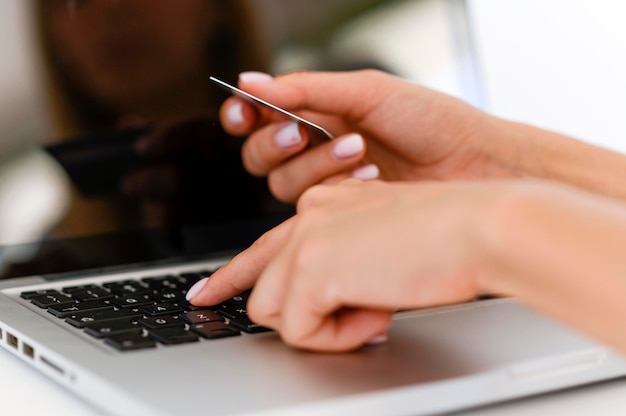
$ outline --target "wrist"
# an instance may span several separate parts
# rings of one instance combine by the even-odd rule
[[[499,148],[498,154],[501,159],[501,164],[510,172],[512,177],[528,177],[562,182],[590,192],[626,199],[626,190],[621,179],[626,175],[626,156],[576,139],[521,123],[494,118],[493,140]]]
[[[532,229],[537,226],[533,220],[542,216],[535,213],[541,210],[542,201],[540,197],[542,186],[539,182],[525,181],[523,182],[508,182],[494,186],[502,186],[502,191],[495,192],[495,196],[482,212],[481,221],[475,222],[476,244],[478,252],[479,266],[477,276],[477,285],[483,292],[511,296],[518,296],[521,284],[529,259],[529,253],[534,251],[534,247],[527,247],[528,243],[532,245],[534,237]]]
[[[623,306],[624,281],[623,272],[626,266],[622,250],[626,245],[626,216],[623,205],[617,201],[574,190],[568,187],[535,182],[524,182],[497,202],[489,213],[489,219],[481,229],[482,267],[478,284],[486,292],[512,296],[541,312],[577,327],[609,344],[626,350],[626,335],[613,329],[614,322],[626,319],[626,310]]]

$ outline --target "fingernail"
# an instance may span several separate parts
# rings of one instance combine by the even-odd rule
[[[186,300],[189,301],[193,299],[204,287],[208,281],[208,278],[203,278],[194,284],[189,290],[186,295]]]
[[[246,71],[248,72],[243,72],[239,74],[239,81],[246,83],[268,83],[272,81],[273,77],[266,73],[254,71]]]
[[[279,130],[274,137],[274,140],[277,145],[282,148],[287,148],[295,146],[302,142],[302,138],[300,134],[299,128],[297,123],[293,122],[286,125]]]
[[[358,134],[351,134],[341,139],[333,146],[332,151],[333,155],[338,159],[343,159],[351,157],[356,155],[360,153],[364,150],[364,142],[362,136]]]
[[[243,111],[243,106],[241,102],[236,102],[227,109],[226,115],[227,121],[231,124],[238,125],[243,124],[244,120]]]
[[[377,165],[373,164],[369,164],[358,168],[354,170],[351,174],[352,178],[358,179],[364,181],[376,179],[380,176],[380,171]]]
[[[377,345],[382,344],[388,341],[388,337],[385,333],[385,335],[378,335],[371,338],[367,341],[366,340],[365,345]]]

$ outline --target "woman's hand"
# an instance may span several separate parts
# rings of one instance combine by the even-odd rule
[[[568,323],[608,344],[626,351],[626,337],[623,331],[615,331],[613,323],[626,320],[624,304],[626,258],[623,253],[626,242],[626,209],[622,203],[552,183],[516,181],[416,183],[348,182],[337,185],[316,186],[307,191],[299,201],[297,215],[268,233],[212,276],[191,289],[188,297],[197,305],[216,304],[254,285],[247,308],[253,320],[278,331],[287,344],[301,348],[322,351],[348,351],[384,334],[396,309],[420,308],[466,301],[484,292],[513,296],[547,314]]]
[[[244,73],[240,78],[240,87],[287,110],[293,111],[323,126],[337,136],[333,141],[307,149],[308,136],[292,122],[278,121],[272,116],[235,97],[229,99],[221,109],[221,119],[226,131],[236,135],[250,135],[243,148],[243,161],[248,171],[256,176],[268,176],[270,189],[282,201],[293,202],[310,186],[320,183],[335,182],[352,176],[361,179],[372,179],[379,176],[386,180],[449,179],[512,176],[515,169],[506,166],[503,154],[497,162],[489,163],[493,153],[510,152],[509,148],[497,149],[498,142],[487,140],[494,118],[454,98],[377,71],[360,71],[344,73],[295,73],[275,78],[256,73]]]
[[[281,201],[293,202],[310,186],[321,183],[333,183],[349,177],[364,179],[380,178],[389,181],[491,179],[529,177],[559,181],[594,192],[626,199],[626,187],[621,179],[626,176],[626,159],[623,155],[590,145],[556,133],[493,117],[457,99],[377,71],[366,70],[340,73],[295,73],[274,78],[264,74],[245,73],[240,76],[240,87],[272,103],[299,114],[324,127],[337,136],[335,140],[307,149],[308,138],[305,131],[288,122],[281,121],[236,98],[231,98],[222,106],[220,117],[225,128],[230,134],[249,136],[243,147],[243,159],[246,170],[255,175],[268,177],[270,189]]]
[[[254,245],[212,276],[199,294],[191,294],[194,304],[215,304],[256,284],[248,304],[248,311],[253,321],[277,330],[288,344],[312,350],[341,351],[353,349],[385,333],[393,312],[400,308],[419,308],[468,301],[481,292],[479,275],[484,269],[485,254],[480,236],[501,186],[463,183],[392,184],[376,181],[366,182],[348,181],[339,185],[314,187],[306,192],[298,203],[298,215],[264,236]]]

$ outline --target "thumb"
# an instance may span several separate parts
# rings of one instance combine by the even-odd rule
[[[259,77],[252,77],[248,81],[245,76],[240,76],[239,86],[243,89],[278,106],[294,111],[303,110],[338,116],[350,120],[367,120],[377,108],[393,94],[404,86],[404,81],[383,72],[374,70],[362,70],[349,72],[296,72],[279,76],[273,79],[265,79],[261,82],[254,82]]]

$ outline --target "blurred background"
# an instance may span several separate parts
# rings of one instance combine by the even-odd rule
[[[474,79],[465,73],[472,71],[471,62],[464,62],[461,58],[469,60],[473,58],[463,43],[468,40],[464,14],[465,2],[461,0],[318,0],[314,2],[302,0],[249,1],[252,17],[259,33],[257,48],[262,48],[269,60],[269,70],[274,73],[303,69],[345,69],[376,66],[410,79],[475,99]],[[3,0],[0,4],[0,26],[3,32],[0,41],[3,65],[0,69],[0,86],[2,93],[0,104],[0,120],[5,138],[0,146],[6,146],[11,139],[16,140],[21,136],[30,136],[32,131],[41,131],[49,136],[50,114],[46,107],[44,66],[39,43],[41,35],[35,22],[37,0]],[[42,0],[62,3],[68,14],[91,0]],[[6,120],[11,121],[15,132],[5,133]],[[23,107],[30,110],[26,113],[22,112]]]
[[[238,217],[286,213],[290,209],[270,199],[262,181],[248,179],[238,163],[240,141],[226,139],[216,123],[217,110],[225,95],[207,82],[209,73],[233,82],[242,70],[261,70],[276,74],[296,70],[340,70],[378,68],[458,97],[497,115],[550,129],[626,153],[626,55],[626,3],[613,0],[264,0],[1,0],[0,5],[0,253],[0,270],[11,252],[11,263],[32,256],[32,247],[9,251],[6,247],[47,238],[72,238],[139,228],[155,228]],[[214,204],[216,193],[222,202]]]
[[[226,95],[208,82],[208,74],[234,82],[242,70],[259,70],[276,74],[296,70],[340,70],[378,68],[462,97],[480,106],[481,99],[467,25],[465,3],[458,0],[267,0],[262,1],[178,0],[3,0],[0,4],[0,50],[3,55],[0,76],[0,246],[19,244],[45,239],[73,238],[139,228],[155,228],[285,212],[287,208],[270,200],[263,181],[246,177],[238,163],[240,142],[226,139],[216,124],[217,110]],[[137,152],[140,139],[153,151]],[[213,204],[216,193],[223,202]]]

